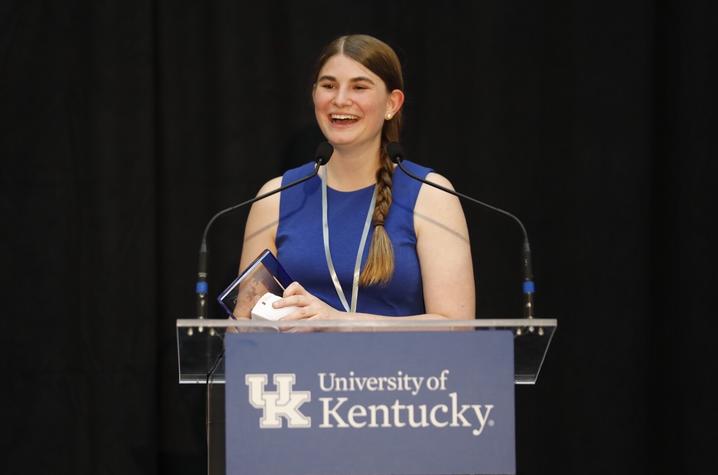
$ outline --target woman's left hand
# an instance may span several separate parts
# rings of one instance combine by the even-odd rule
[[[340,311],[335,309],[307,291],[298,282],[294,282],[285,289],[283,294],[283,298],[277,301],[273,304],[273,308],[298,307],[295,311],[281,319],[281,321],[306,320],[350,320],[349,315],[345,312]],[[293,331],[300,330],[296,327]]]

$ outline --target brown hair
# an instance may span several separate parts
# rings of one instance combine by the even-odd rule
[[[392,184],[393,166],[385,146],[390,142],[399,141],[402,118],[401,108],[391,119],[385,120],[382,130],[380,157],[380,166],[376,173],[377,189],[376,204],[372,218],[374,232],[368,253],[367,261],[360,277],[360,285],[367,286],[389,283],[394,270],[394,256],[392,244],[384,226],[392,201]],[[317,62],[314,75],[315,81],[326,62],[335,55],[344,55],[360,63],[382,79],[386,86],[388,92],[398,89],[403,91],[403,79],[400,62],[394,50],[384,42],[367,35],[349,35],[339,37],[324,48]]]

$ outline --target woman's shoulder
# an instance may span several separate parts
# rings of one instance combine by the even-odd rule
[[[254,216],[262,222],[271,221],[275,219],[279,211],[280,197],[280,193],[274,193],[274,194],[261,199],[252,204],[250,215],[250,217]],[[255,197],[259,197],[275,190],[281,187],[282,177],[278,176],[268,181],[260,188]]]
[[[418,196],[416,206],[416,210],[421,213],[426,213],[429,215],[436,213],[440,213],[461,208],[460,203],[457,197],[447,192],[426,184],[422,184]],[[454,187],[448,178],[438,173],[430,171],[423,179],[447,189],[454,191]]]
[[[407,160],[402,161],[402,166],[408,170],[412,174],[418,177],[449,189],[454,190],[453,186],[447,178],[436,172],[432,168]],[[420,188],[420,192],[425,194],[424,191],[429,188],[432,188],[438,192],[446,194],[446,193],[435,188],[420,182],[418,182],[412,177],[405,177]],[[394,173],[402,173],[398,166]]]
[[[403,160],[402,164],[407,170],[413,174],[418,176],[421,178],[426,179],[426,176],[433,172],[433,169],[408,160]]]
[[[258,191],[257,196],[274,190],[295,180],[309,175],[313,170],[314,166],[314,162],[307,162],[307,163],[287,170],[280,176],[275,177],[266,182]],[[275,197],[278,201],[279,196]]]
[[[282,182],[282,176],[278,176],[271,179],[262,185],[258,191],[257,196],[271,191],[275,189],[280,187]]]
[[[453,186],[449,179],[442,175],[432,170],[425,177],[426,180],[449,189],[454,190]],[[426,186],[428,185],[423,185]]]
[[[306,176],[312,173],[314,169],[315,162],[308,162],[301,165],[290,169],[284,172],[283,177],[279,177],[282,184],[285,184],[295,180]]]

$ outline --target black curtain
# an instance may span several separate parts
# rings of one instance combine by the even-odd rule
[[[0,58],[2,266],[0,473],[197,474],[204,470],[203,387],[177,385],[174,321],[194,314],[193,283],[201,228],[214,211],[252,196],[263,182],[308,159],[321,137],[314,123],[310,94],[312,64],[322,45],[341,34],[363,31],[394,45],[405,66],[407,102],[404,142],[411,159],[445,174],[457,189],[515,212],[525,219],[534,251],[538,315],[558,318],[559,326],[537,386],[516,388],[519,473],[705,473],[710,470],[716,420],[710,381],[718,368],[712,347],[716,258],[712,229],[716,214],[716,107],[717,9],[713,2],[592,2],[505,0],[474,2],[327,2],[65,1],[22,0],[0,2]],[[477,277],[478,317],[520,315],[520,234],[507,219],[467,205]],[[210,295],[218,293],[237,272],[245,212],[220,221],[211,236]]]

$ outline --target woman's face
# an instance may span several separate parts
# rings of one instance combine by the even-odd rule
[[[379,143],[384,122],[388,114],[394,115],[399,109],[403,101],[403,92],[396,90],[389,93],[383,80],[371,71],[356,61],[344,55],[335,55],[326,62],[319,73],[317,81],[314,86],[313,97],[317,122],[327,140],[336,147],[351,145],[365,145],[374,142]]]

